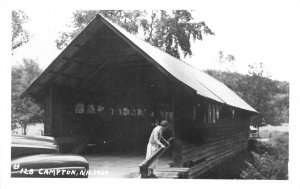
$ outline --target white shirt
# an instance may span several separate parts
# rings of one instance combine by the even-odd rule
[[[162,126],[158,125],[159,126],[156,126],[153,130],[149,139],[149,143],[152,145],[153,145],[158,148],[159,147],[164,145],[160,142],[161,139],[166,140],[162,137],[162,133],[163,129]]]

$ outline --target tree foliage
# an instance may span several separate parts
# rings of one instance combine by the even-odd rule
[[[206,70],[206,74],[207,73],[219,80],[225,84],[260,113],[259,115],[252,117],[251,124],[258,126],[269,124],[278,125],[282,123],[287,123],[289,120],[289,83],[284,81],[283,82],[270,79],[265,73],[264,69],[263,64],[254,64],[249,66],[249,75],[244,75],[234,72],[224,72],[213,70]]]
[[[30,35],[28,31],[24,29],[23,25],[30,19],[28,17],[23,11],[19,10],[13,10],[12,13],[12,50],[14,50],[19,47],[23,45],[29,41],[30,37]]]
[[[225,54],[224,52],[220,50],[218,53],[218,55],[219,67],[221,71],[230,71],[232,72],[234,70],[235,64],[236,59],[234,55],[229,54]]]
[[[69,32],[62,32],[59,38],[56,42],[59,49],[63,48],[82,31],[85,26],[92,20],[97,13],[100,13],[112,21],[116,23],[125,29],[130,33],[135,34],[142,34],[145,41],[146,41],[172,55],[179,58],[181,53],[185,56],[192,55],[191,46],[191,39],[196,40],[202,40],[204,34],[214,35],[214,34],[208,26],[203,22],[193,22],[193,18],[191,12],[186,10],[180,10],[166,11],[162,10],[144,11],[135,10],[131,11],[123,10],[91,10],[87,11],[75,11],[73,14],[73,30]]]
[[[42,118],[43,110],[28,97],[21,99],[20,98],[21,93],[41,74],[41,70],[38,65],[34,60],[28,59],[23,59],[23,64],[17,65],[12,67],[11,73],[12,79],[12,92],[11,96],[12,100],[11,109],[11,125],[12,129],[21,126],[26,126],[26,124],[34,119],[38,120]]]
[[[288,146],[289,142],[288,137],[288,133],[285,133],[273,139],[272,139],[270,143],[258,143],[255,151],[252,152],[253,156],[253,160],[250,162],[246,162],[247,165],[240,175],[244,179],[257,179],[288,180],[288,171],[289,153]]]
[[[212,35],[214,34],[207,25],[203,22],[192,22],[193,18],[191,12],[184,10],[175,10],[169,13],[163,10],[158,11],[152,11],[150,21],[146,19],[142,19],[141,23],[145,36],[146,36],[145,40],[149,42],[153,45],[157,47],[178,58],[180,58],[180,52],[179,47],[182,51],[184,56],[188,55],[192,55],[190,39],[197,40],[202,40],[204,34],[208,34]]]

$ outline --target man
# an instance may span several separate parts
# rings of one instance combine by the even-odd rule
[[[162,135],[163,131],[165,131],[169,126],[169,125],[168,121],[164,120],[162,121],[161,121],[160,125],[157,125],[153,130],[150,136],[149,141],[147,146],[147,150],[146,159],[148,159],[159,147],[166,148],[165,146],[161,141],[165,143],[168,147],[169,146],[169,142],[164,139]],[[155,177],[155,175],[153,173],[153,169],[156,168],[157,163],[158,165],[158,161],[157,158],[149,168],[149,171],[150,177]]]

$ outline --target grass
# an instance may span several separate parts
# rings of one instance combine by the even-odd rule
[[[260,127],[259,132],[259,136],[262,138],[274,138],[278,137],[282,134],[284,133],[288,133],[289,131],[289,127],[287,126],[273,126],[267,125],[269,126]]]

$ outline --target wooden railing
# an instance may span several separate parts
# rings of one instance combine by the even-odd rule
[[[149,177],[148,173],[149,168],[153,163],[156,160],[167,150],[170,145],[164,148],[160,147],[148,158],[143,161],[139,166],[141,177],[142,178],[147,178]],[[174,138],[169,138],[167,141],[170,143],[173,139]]]

